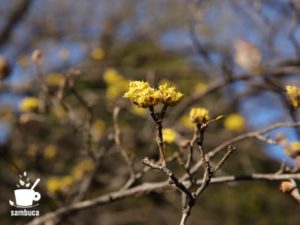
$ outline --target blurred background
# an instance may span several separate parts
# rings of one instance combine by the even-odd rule
[[[14,218],[9,215],[8,197],[14,199],[13,193],[19,174],[26,170],[33,180],[40,176],[39,190],[42,195],[39,208],[42,215],[69,204],[120,189],[126,182],[130,175],[118,145],[114,141],[115,130],[112,113],[117,105],[120,109],[118,120],[122,146],[133,161],[134,169],[140,172],[143,168],[141,161],[145,156],[157,158],[155,139],[155,127],[147,111],[132,105],[122,97],[128,88],[129,79],[146,80],[155,85],[165,82],[173,84],[185,95],[183,101],[168,110],[164,125],[174,131],[177,137],[191,139],[193,130],[187,116],[191,106],[207,107],[212,116],[225,115],[224,119],[215,123],[209,128],[205,142],[208,151],[226,140],[245,132],[264,128],[278,122],[299,120],[299,113],[289,106],[281,91],[285,85],[300,85],[300,3],[296,0],[252,0],[199,1],[195,0],[159,0],[155,1],[139,0],[51,0],[0,0],[0,144],[0,213],[3,224],[25,224],[30,218]],[[247,182],[228,185],[212,185],[200,198],[191,216],[189,224],[279,224],[299,224],[299,206],[290,198],[279,192],[277,183]],[[156,193],[129,198],[74,214],[57,224],[103,224],[107,225],[160,224],[177,224],[180,219],[181,208],[180,195],[174,192]],[[254,173],[272,173],[278,170],[282,161],[292,167],[293,159],[286,155],[283,146],[266,144],[253,140],[247,140],[237,144],[238,150],[227,163],[219,175],[238,175]],[[294,128],[280,128],[269,134],[271,138],[282,137],[288,142],[299,141],[300,131]],[[136,183],[164,181],[165,177],[156,172],[149,171]],[[176,141],[167,145],[167,154],[171,155],[182,150]],[[258,65],[245,65],[237,59],[239,55],[258,61]],[[267,78],[262,77],[258,67],[268,68]],[[227,82],[210,91],[216,83],[222,80]],[[174,164],[174,169],[180,176],[184,171]]]

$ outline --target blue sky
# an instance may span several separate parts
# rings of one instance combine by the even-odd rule
[[[79,1],[82,7],[77,9],[76,4],[72,6],[72,1],[67,1],[66,5],[72,9],[75,16],[69,18],[72,22],[80,24],[76,28],[75,33],[62,37],[57,41],[42,38],[38,41],[30,48],[26,48],[27,41],[30,40],[34,27],[30,27],[26,22],[45,17],[51,16],[51,2],[36,0],[33,5],[32,12],[24,22],[19,24],[14,31],[14,35],[11,42],[0,50],[0,54],[5,56],[13,62],[21,54],[29,55],[34,48],[40,48],[47,63],[43,65],[44,72],[53,71],[68,67],[74,65],[82,60],[88,53],[90,48],[96,43],[94,39],[98,36],[102,26],[101,21],[110,13],[105,6],[105,1],[101,1],[92,8],[84,1]],[[280,33],[276,36],[274,44],[277,52],[272,56],[264,41],[269,31],[268,25],[263,21],[259,15],[256,15],[251,11],[239,4],[231,5],[224,1],[215,7],[207,11],[203,18],[208,28],[217,35],[213,36],[207,36],[199,34],[199,40],[205,44],[211,44],[228,48],[233,50],[232,46],[235,40],[240,38],[245,39],[254,43],[261,48],[264,55],[265,62],[271,64],[275,61],[282,58],[289,59],[295,56],[294,49],[286,35],[289,30],[288,26],[282,28]],[[249,127],[252,130],[263,128],[275,122],[287,120],[286,113],[273,94],[267,93],[247,100],[240,105],[240,113],[244,115],[247,119]],[[166,48],[181,50],[193,47],[187,28],[171,27],[162,34],[160,38],[161,44]],[[13,73],[11,77],[7,82],[17,85],[21,82],[26,82],[34,77],[34,70],[32,66],[25,69],[15,65]],[[278,9],[265,4],[262,8],[262,13],[271,21],[281,23],[290,19],[284,18],[278,13]],[[23,96],[15,95],[11,93],[3,93],[0,97],[0,104],[13,104],[16,110],[19,102]],[[267,145],[265,148],[267,154],[279,160],[283,158],[290,161],[283,153],[281,148]],[[121,38],[129,38],[132,33],[132,27],[124,23],[119,32]],[[9,131],[9,126],[4,123],[0,123],[0,142],[5,141]],[[284,133],[291,141],[295,141],[296,137],[293,129],[284,128],[279,131]],[[59,57],[59,51],[63,49],[69,50],[70,58],[63,62]],[[238,92],[248,86],[244,83],[238,83],[233,86]],[[81,19],[88,13],[88,25],[81,24]],[[0,0],[0,5],[10,7],[9,1],[5,0]],[[137,17],[143,17],[143,10],[141,9],[136,12]],[[67,22],[62,21],[58,21],[57,26],[67,26]],[[297,28],[296,36],[300,41],[300,28]],[[87,45],[81,45],[88,40],[93,40]],[[44,10],[49,6],[49,10]],[[279,10],[288,10],[284,8]]]

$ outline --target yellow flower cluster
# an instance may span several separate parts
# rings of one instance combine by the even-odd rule
[[[300,107],[300,88],[295,86],[286,86],[286,91],[291,103],[294,107]]]
[[[94,139],[92,140],[99,141],[102,135],[105,128],[105,122],[102,120],[99,119],[97,120],[93,123],[91,129],[91,133],[93,138]]]
[[[177,103],[182,97],[183,95],[181,92],[177,91],[175,87],[164,84],[159,86],[158,90],[151,87],[149,83],[148,82],[140,81],[131,81],[129,84],[129,90],[125,93],[123,97],[130,99],[132,102],[140,107],[146,108],[148,107],[158,105],[156,104],[162,103],[168,105],[173,105]]]
[[[162,128],[162,133],[164,142],[170,144],[174,142],[176,138],[177,134],[176,133],[173,129],[165,128],[163,130]]]
[[[46,80],[45,78],[47,84],[50,86],[59,86],[61,83],[64,77],[62,74],[58,73],[53,73],[49,74],[47,77],[46,75]]]
[[[104,50],[100,48],[95,48],[91,51],[91,55],[92,59],[97,60],[102,60],[104,58],[105,54]]]
[[[285,149],[285,153],[289,156],[293,157],[299,154],[300,154],[300,142],[293,142]]]
[[[128,89],[128,80],[124,79],[124,78],[119,72],[114,69],[108,69],[104,72],[103,77],[104,80],[107,85],[106,95],[109,100],[114,100],[122,95],[122,93]]]
[[[235,131],[239,131],[244,129],[245,125],[245,121],[244,117],[238,114],[231,114],[225,119],[224,123],[224,127],[229,130]]]
[[[203,108],[192,108],[190,112],[190,120],[194,123],[204,123],[208,121],[210,119],[209,112],[207,109]]]
[[[64,176],[62,177],[51,177],[46,181],[46,185],[48,192],[52,194],[58,192],[62,191],[63,192],[67,192],[74,182],[74,179],[70,176]]]
[[[46,185],[49,192],[49,193],[64,192],[68,192],[72,185],[73,185],[82,179],[85,173],[91,171],[94,167],[94,163],[90,160],[83,160],[76,165],[72,171],[71,175],[68,175],[60,177],[51,177],[47,180]]]
[[[23,99],[20,104],[19,107],[22,112],[33,112],[38,110],[39,104],[39,99],[38,99],[34,97],[27,97]]]
[[[57,153],[57,149],[56,146],[52,145],[47,145],[49,146],[46,146],[43,152],[43,157],[46,159],[50,160],[56,157]]]
[[[95,166],[92,160],[84,160],[80,162],[72,169],[72,177],[77,181],[81,180],[83,178],[84,174],[91,171],[94,167]]]

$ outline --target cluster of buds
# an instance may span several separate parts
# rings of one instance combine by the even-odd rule
[[[296,108],[296,107],[300,107],[300,88],[295,86],[286,86],[286,92],[289,99],[292,105]]]
[[[176,88],[167,84],[160,85],[158,89],[152,88],[148,82],[140,81],[131,81],[129,84],[129,90],[125,93],[123,97],[126,98],[130,99],[133,103],[140,107],[145,108],[157,105],[157,104],[162,103],[165,105],[169,105],[171,106],[179,102],[183,95],[182,93],[176,90]]]

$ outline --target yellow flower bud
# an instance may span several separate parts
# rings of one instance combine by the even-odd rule
[[[165,128],[162,130],[163,140],[164,142],[170,144],[174,142],[176,138],[177,135],[175,131],[171,129],[167,128]]]
[[[95,48],[91,51],[91,55],[92,59],[97,60],[102,60],[104,58],[105,54],[104,50],[100,48]]]
[[[39,106],[39,99],[38,99],[34,97],[27,97],[23,99],[20,104],[19,107],[22,112],[30,112],[37,111]]]
[[[204,123],[208,121],[210,117],[209,115],[209,111],[207,109],[203,108],[192,108],[190,112],[190,120],[194,123]]]
[[[224,123],[224,127],[229,130],[235,131],[239,131],[244,129],[245,125],[245,118],[238,114],[231,114],[225,119]]]

